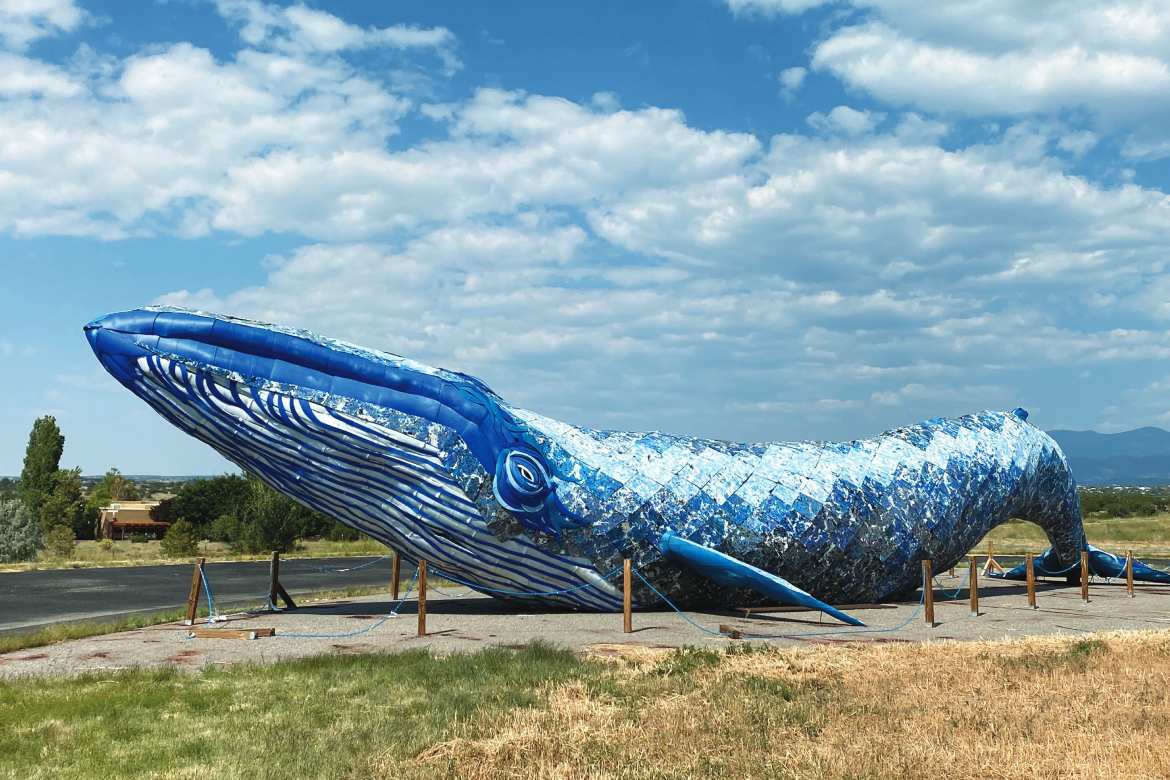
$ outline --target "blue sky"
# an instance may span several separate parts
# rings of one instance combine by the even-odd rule
[[[852,438],[931,416],[1024,405],[1040,427],[1115,430],[1170,423],[1170,280],[1165,271],[1170,219],[1170,2],[953,2],[933,8],[904,0],[744,0],[644,3],[316,3],[0,0],[0,355],[6,394],[0,417],[0,474],[18,472],[28,429],[37,414],[56,414],[68,440],[64,462],[94,474],[114,465],[129,473],[207,473],[229,467],[215,453],[176,432],[100,371],[81,335],[81,325],[103,312],[162,302],[292,324],[478,375],[512,402],[580,424],[747,439]]]

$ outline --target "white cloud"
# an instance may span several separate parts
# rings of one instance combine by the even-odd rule
[[[22,50],[35,40],[75,30],[85,20],[85,13],[71,0],[0,0],[0,41],[6,48]]]
[[[812,67],[833,72],[852,87],[864,89],[884,101],[970,115],[999,114],[1018,115],[1072,108],[1088,109],[1116,119],[1131,119],[1157,110],[1156,103],[1170,98],[1170,67],[1163,58],[1127,51],[1093,49],[1078,45],[1055,48],[985,52],[913,39],[880,22],[838,30],[814,50]]]
[[[781,85],[781,92],[787,98],[791,99],[801,87],[807,75],[807,69],[803,67],[791,67],[781,71],[777,78]]]
[[[815,112],[807,117],[807,123],[816,130],[828,133],[841,133],[852,136],[868,134],[885,119],[885,113],[859,110],[847,106],[841,105],[832,109],[827,113]]]
[[[725,0],[731,12],[738,14],[757,14],[767,16],[782,14],[797,14],[833,1],[831,0]]]
[[[404,50],[428,50],[440,57],[448,74],[458,69],[461,64],[455,54],[456,38],[448,29],[441,27],[422,27],[402,24],[381,28],[363,28],[348,23],[335,15],[299,4],[284,7],[253,0],[216,0],[217,7],[223,16],[241,25],[241,36],[251,45],[293,52],[310,51],[331,53],[352,50],[382,47]]]

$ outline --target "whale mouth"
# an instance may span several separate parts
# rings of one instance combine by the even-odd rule
[[[244,320],[164,308],[149,308],[110,314],[85,325],[84,332],[95,353],[108,370],[124,384],[133,380],[132,364],[143,356],[162,356],[206,370],[248,379],[261,378],[273,384],[294,385],[315,392],[366,402],[431,419],[441,416],[443,371],[387,353],[376,352],[338,341],[320,339],[307,333]]]

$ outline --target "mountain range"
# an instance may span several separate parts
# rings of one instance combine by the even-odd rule
[[[1054,430],[1047,432],[1059,443],[1067,458],[1078,483],[1084,485],[1170,485],[1170,431],[1155,427],[1144,427],[1128,431],[1108,434],[1091,431]]]

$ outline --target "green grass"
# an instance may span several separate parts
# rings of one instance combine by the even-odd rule
[[[0,572],[51,569],[74,569],[115,566],[136,566],[154,564],[190,563],[191,559],[174,559],[163,556],[158,540],[136,543],[126,540],[118,540],[107,546],[92,540],[82,540],[75,545],[73,557],[68,558],[56,557],[42,549],[36,562],[0,564]],[[299,543],[296,551],[283,555],[284,559],[381,555],[389,553],[385,546],[371,539],[362,539],[354,541],[306,540]],[[200,542],[200,555],[211,561],[268,560],[269,555],[246,555],[233,553],[226,544],[215,542]]]
[[[536,705],[542,684],[599,673],[601,665],[580,660],[570,652],[536,644],[519,651],[497,648],[439,659],[421,650],[392,655],[317,657],[267,665],[213,669],[196,675],[170,671],[135,671],[62,680],[0,682],[0,776],[16,778],[246,777],[315,778],[368,777],[372,760],[398,762],[453,734],[474,735],[473,717]]]
[[[662,650],[633,647],[618,660],[591,659],[541,644],[436,658],[422,649],[390,655],[333,655],[196,672],[128,671],[66,679],[30,678],[0,683],[0,777],[15,778],[472,778],[835,778],[934,777],[938,766],[962,766],[971,775],[1096,777],[1108,766],[1108,776],[1170,777],[1167,675],[1170,671],[1170,640],[1164,632],[1035,638],[1009,642],[886,644],[792,648],[760,647],[748,651]],[[1036,702],[1064,702],[1037,715]]]

